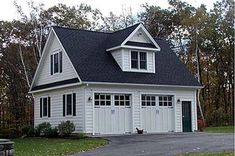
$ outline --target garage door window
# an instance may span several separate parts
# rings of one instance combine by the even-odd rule
[[[125,95],[127,94],[123,95],[116,95],[114,96],[114,100],[115,106],[125,106],[129,107],[130,105],[130,95]]]
[[[156,99],[154,95],[142,95],[141,100],[142,102],[142,106],[156,106]]]
[[[171,108],[173,101],[173,97],[171,96],[159,96],[159,106],[170,106]]]
[[[110,106],[111,104],[111,95],[105,94],[95,94],[95,106]]]

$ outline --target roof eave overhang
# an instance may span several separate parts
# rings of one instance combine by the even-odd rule
[[[151,51],[156,52],[161,50],[156,48],[152,48],[142,47],[136,46],[122,45],[124,46],[120,45],[122,46],[116,46],[105,50],[108,51],[112,51],[117,50],[122,48],[127,49],[133,49],[140,50]]]
[[[80,86],[84,83],[80,82],[79,82],[77,83],[69,84],[58,86],[47,88],[43,89],[35,90],[30,91],[29,93],[33,94],[41,92],[49,91],[59,89],[66,88],[67,87]]]
[[[119,83],[103,82],[95,82],[83,81],[84,84],[88,84],[89,86],[89,84],[100,85],[117,85],[121,86],[119,85],[124,86],[138,86],[153,87],[160,87],[175,88],[180,88],[195,89],[201,89],[205,87],[203,86],[192,86],[176,85],[166,85],[150,84],[145,84],[129,83]]]

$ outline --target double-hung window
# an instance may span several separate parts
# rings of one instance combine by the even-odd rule
[[[61,73],[62,71],[62,52],[60,51],[61,52],[56,52],[51,55],[51,64],[50,62],[51,66],[51,75],[58,73]]]
[[[146,52],[132,51],[131,52],[131,67],[132,69],[136,69],[147,70],[147,54]]]
[[[51,109],[50,108],[51,102],[51,98],[49,97],[44,97],[40,98],[40,115],[41,119],[43,117],[50,117],[50,113]]]
[[[70,93],[72,94],[64,94],[63,97],[63,116],[76,116],[76,94],[74,93]]]

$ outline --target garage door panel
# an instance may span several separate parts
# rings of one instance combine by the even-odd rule
[[[105,121],[105,123],[103,125],[104,129],[105,127],[105,132],[111,132],[112,127],[110,118],[107,117],[111,116],[111,109],[109,108],[105,108],[107,109],[104,109],[105,116],[103,117],[103,121]]]
[[[98,133],[100,132],[99,127],[99,120],[100,122],[99,115],[99,111],[96,107],[94,110],[94,117],[96,122],[94,124],[94,131]]]
[[[131,132],[132,128],[132,121],[131,123],[132,119],[132,116],[130,115],[131,113],[131,108],[126,108],[125,111],[125,121],[124,119],[125,123],[125,126],[126,132]]]
[[[173,100],[172,96],[168,95],[164,96],[155,95],[147,94],[142,94],[141,99],[142,111],[141,109],[142,115],[142,120],[141,118],[142,124],[142,129],[143,127],[144,131],[151,132],[166,132],[171,131],[173,130],[174,122],[173,123],[174,115],[173,103],[172,99]]]
[[[95,108],[94,114],[95,112],[95,118],[94,123],[95,121],[94,127],[95,133],[106,134],[121,134],[127,132],[131,132],[132,127],[132,123],[131,121],[132,117],[131,112],[131,95],[123,94],[122,95],[116,94],[103,94],[95,93]],[[102,104],[102,106],[99,105]]]
[[[171,120],[174,118],[173,113],[174,115],[174,111],[173,107],[172,107],[168,109],[169,118],[168,119],[168,127],[169,125],[168,129],[169,131],[173,131],[174,129],[174,120]]]

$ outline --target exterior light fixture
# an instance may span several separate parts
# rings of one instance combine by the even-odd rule
[[[92,99],[92,97],[90,97],[89,96],[88,101],[91,101]]]

